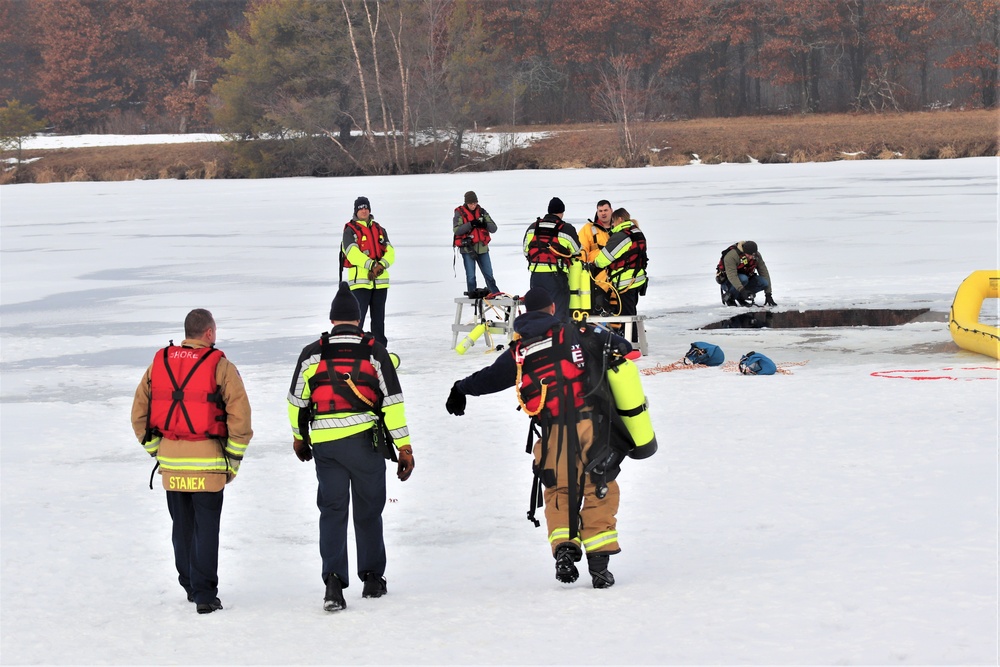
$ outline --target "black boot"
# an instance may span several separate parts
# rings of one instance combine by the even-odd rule
[[[364,581],[363,593],[362,594],[363,598],[379,598],[387,593],[387,587],[385,579],[374,572],[366,572],[361,574]]]
[[[198,614],[206,614],[214,612],[214,611],[224,609],[219,598],[214,598],[213,600],[207,603],[197,603],[196,610]]]
[[[556,579],[562,583],[574,583],[578,578],[579,572],[575,564],[582,558],[582,552],[578,546],[569,542],[561,544],[556,548],[555,555],[556,562],[555,566],[556,574]]]
[[[327,576],[326,583],[326,591],[324,599],[324,610],[328,612],[335,612],[345,609],[347,605],[343,595],[343,584],[336,575],[331,573]]]
[[[593,587],[599,589],[609,588],[614,585],[615,581],[613,574],[608,570],[609,554],[598,554],[588,555],[588,566],[589,572],[592,578]]]

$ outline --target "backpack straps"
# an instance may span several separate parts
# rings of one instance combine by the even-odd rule
[[[190,432],[195,433],[192,421],[188,412],[183,403],[184,395],[184,389],[202,363],[218,350],[214,347],[210,349],[196,361],[182,382],[178,383],[168,363],[168,346],[163,351],[163,362],[168,376],[173,386],[172,402],[164,422],[165,426],[169,427],[174,410],[178,405]],[[218,400],[218,395],[209,393],[207,399]]]
[[[540,471],[536,471],[533,477],[527,519],[533,523],[536,528],[540,526],[540,522],[536,519],[535,514],[538,507],[542,506],[544,501],[541,486]],[[533,444],[534,436],[539,436],[541,460],[544,462],[547,448],[546,438],[541,437],[543,435],[538,429],[539,424],[536,419],[532,418],[529,425],[526,447],[526,453],[531,454]]]

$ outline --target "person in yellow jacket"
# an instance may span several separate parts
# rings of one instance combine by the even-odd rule
[[[218,561],[219,533],[224,486],[234,479],[252,436],[250,403],[237,368],[216,347],[217,328],[212,313],[203,309],[194,309],[185,318],[185,338],[180,346],[169,345],[158,352],[136,389],[131,412],[133,430],[147,452],[157,460],[173,525],[172,539],[179,582],[200,615],[222,609],[218,595]]]
[[[594,218],[582,226],[579,235],[579,239],[582,252],[583,261],[593,267],[593,263],[600,252],[607,244],[611,227],[612,207],[610,201],[603,199],[598,202]],[[614,293],[608,280],[606,270],[591,269],[593,284],[596,289],[592,293],[592,311],[599,314],[617,312],[618,308],[617,297]]]
[[[385,334],[385,311],[389,278],[388,268],[394,263],[395,251],[384,228],[375,221],[371,214],[371,204],[367,197],[361,196],[355,200],[352,220],[345,224],[341,248],[341,277],[347,269],[347,281],[360,305],[360,325],[363,329],[369,308],[371,312],[371,332],[384,347],[388,343]]]
[[[302,350],[293,374],[288,397],[288,414],[293,434],[293,451],[303,463],[314,459],[318,484],[317,504],[320,511],[320,550],[325,587],[324,609],[332,613],[347,608],[342,590],[349,585],[347,534],[349,508],[352,504],[359,578],[363,581],[363,598],[378,598],[386,593],[386,556],[381,515],[386,501],[385,458],[398,459],[397,476],[403,482],[411,476],[414,463],[402,392],[391,358],[382,345],[360,329],[360,306],[348,284],[343,281],[331,305],[330,318],[333,328]]]
[[[620,316],[633,316],[637,314],[637,305],[639,296],[645,293],[648,280],[646,270],[648,261],[645,237],[626,209],[620,208],[612,213],[612,225],[607,243],[593,261],[593,268],[607,271],[608,281],[617,295],[620,306]],[[637,331],[633,327],[633,337],[637,336]]]

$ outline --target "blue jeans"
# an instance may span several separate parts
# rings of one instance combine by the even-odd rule
[[[769,285],[767,280],[757,274],[751,277],[741,273],[738,276],[743,286],[753,295],[759,292],[766,290]],[[723,285],[726,291],[727,297],[738,298],[737,294],[738,290],[727,280]]]
[[[477,284],[475,268],[477,264],[482,272],[485,280],[487,289],[492,293],[499,292],[499,290],[494,279],[490,257],[488,252],[481,254],[473,253],[462,253],[466,276],[467,286],[467,290],[471,292],[477,289]]]

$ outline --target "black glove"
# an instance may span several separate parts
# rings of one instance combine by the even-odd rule
[[[770,295],[766,295],[765,301],[765,305],[770,306],[775,306],[775,308],[777,304],[774,301],[772,296]]]
[[[451,389],[450,394],[446,402],[446,408],[449,413],[458,416],[464,415],[466,404],[467,402],[466,395],[458,389],[458,382],[456,382]]]
[[[743,287],[737,293],[737,298],[742,301],[744,301],[751,297],[750,291]]]

